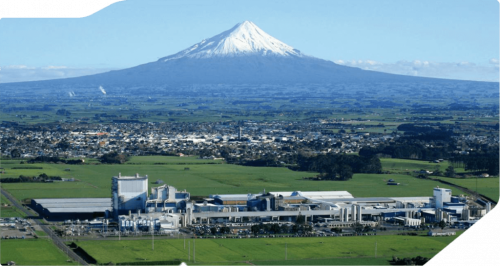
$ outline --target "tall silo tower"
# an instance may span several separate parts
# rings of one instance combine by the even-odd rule
[[[119,175],[112,178],[112,200],[113,214],[116,219],[120,214],[126,214],[130,211],[135,212],[141,211],[144,212],[146,202],[148,197],[147,193],[148,189],[148,175],[140,176],[137,174],[134,176],[122,176],[120,172]]]

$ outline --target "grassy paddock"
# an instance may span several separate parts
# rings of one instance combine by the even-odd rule
[[[430,163],[427,161],[412,160],[400,159],[382,158],[381,161],[384,171],[390,171],[394,173],[407,172],[411,172],[415,170],[425,169],[430,171],[434,171],[437,168],[444,172],[449,165],[448,160],[438,164],[434,163]],[[499,181],[498,177],[492,177],[488,178],[478,178],[477,183],[477,189],[478,193],[485,195],[493,199],[499,199]],[[438,177],[432,176],[432,178],[437,178],[472,190],[476,190],[476,178],[468,178],[466,179],[456,178]],[[462,168],[455,168],[455,171],[459,173],[463,173],[466,171]],[[461,191],[454,189],[452,194],[465,194]],[[445,186],[447,185],[437,183],[439,184],[436,185]]]
[[[297,172],[284,168],[249,167],[224,164],[211,164],[189,165],[189,170],[185,170],[186,165],[73,165],[70,172],[64,172],[65,165],[52,165],[54,172],[60,173],[62,177],[75,177],[80,182],[28,183],[6,183],[1,185],[18,199],[33,198],[94,197],[111,197],[111,177],[121,172],[122,175],[147,174],[150,182],[149,187],[157,186],[154,182],[159,179],[179,189],[186,189],[194,196],[206,196],[210,194],[243,193],[257,193],[263,190],[270,191],[319,191],[346,190],[358,197],[383,196],[432,196],[432,188],[439,184],[438,182],[419,180],[407,175],[395,175],[355,174],[352,180],[346,181],[315,181],[302,179],[302,177],[315,176],[317,173]],[[391,178],[399,182],[401,186],[387,186],[386,181]]]
[[[340,265],[346,265],[369,266],[382,266],[391,265],[387,262],[393,257],[378,257],[376,258],[341,258],[319,259],[297,260],[280,260],[258,261],[251,261],[252,264],[256,266],[292,266],[315,265],[321,266]],[[196,265],[205,266],[247,266],[250,264],[245,261],[241,261],[237,262],[228,262],[206,263],[202,263],[196,262]]]
[[[49,241],[45,239],[25,239],[23,240],[2,240],[1,245],[1,259],[0,263],[6,266],[8,261],[15,261],[17,265],[71,265],[76,263],[67,262],[68,258],[63,252],[58,249]]]
[[[432,196],[432,188],[439,184],[438,182],[419,180],[407,175],[394,174],[388,175],[364,174],[355,174],[352,180],[346,181],[319,181],[305,180],[301,177],[315,176],[317,173],[291,171],[285,168],[263,167],[249,167],[226,164],[191,164],[195,162],[214,162],[187,157],[148,156],[131,158],[130,164],[114,164],[110,165],[102,164],[67,165],[61,164],[34,164],[34,166],[42,166],[44,170],[18,169],[14,173],[8,172],[5,176],[17,177],[21,174],[37,174],[41,172],[66,178],[75,177],[79,182],[29,183],[3,183],[2,186],[18,199],[35,198],[92,197],[111,197],[111,177],[120,173],[124,175],[133,175],[137,173],[149,176],[149,187],[157,186],[154,182],[159,179],[180,189],[186,189],[194,196],[206,196],[210,194],[241,193],[257,193],[263,190],[270,191],[317,191],[346,190],[358,197],[383,196]],[[386,181],[391,178],[399,182],[401,186],[387,186]],[[68,167],[72,171],[63,171]],[[154,164],[159,162],[164,164]]]
[[[179,189],[185,189],[190,192],[192,196],[206,196],[210,194],[257,193],[263,190],[270,191],[320,191],[343,190],[348,191],[356,197],[419,196],[432,196],[432,189],[443,184],[434,181],[417,179],[407,174],[355,174],[351,180],[345,181],[319,181],[305,180],[301,177],[314,177],[317,173],[291,171],[285,168],[265,167],[250,167],[226,164],[206,164],[214,162],[210,160],[201,160],[191,157],[151,156],[144,157],[132,157],[128,164],[114,164],[110,165],[102,164],[69,165],[61,164],[33,164],[44,168],[43,170],[23,169],[9,170],[5,177],[16,177],[21,174],[30,175],[38,174],[42,172],[67,178],[74,177],[78,182],[30,183],[4,183],[0,185],[18,199],[34,198],[93,197],[111,197],[111,177],[120,173],[124,175],[133,175],[137,173],[149,176],[149,186],[154,188],[156,180],[161,179],[167,184],[172,185]],[[425,166],[439,166],[424,161],[393,159],[382,159],[384,170],[397,169],[410,170],[433,169]],[[479,192],[494,197],[498,198],[498,179],[479,179]],[[469,179],[465,180],[442,178],[470,188],[475,188],[475,180]],[[389,186],[385,184],[389,179],[393,179],[402,185],[396,186]],[[444,169],[447,165],[447,161],[438,165]],[[463,192],[454,190],[452,194],[460,194]],[[63,171],[68,167],[72,171]],[[16,163],[8,166],[16,167]]]
[[[431,171],[438,169],[444,172],[448,166],[450,166],[449,162],[446,160],[440,163],[435,163],[427,161],[419,160],[400,159],[394,158],[381,158],[382,167],[384,171],[389,171],[399,173],[416,171],[423,169]],[[464,168],[455,168],[455,172],[465,172]]]
[[[22,211],[18,209],[14,206],[12,204],[7,198],[2,195],[1,196],[1,202],[0,217],[4,218],[7,217],[22,217],[24,218],[26,216]],[[8,204],[11,206],[7,207],[4,207],[3,204]]]
[[[289,262],[302,262],[299,264],[317,264],[312,260],[321,259],[321,264],[325,263],[329,264],[337,260],[342,264],[357,264],[365,262],[374,257],[375,241],[377,245],[377,256],[384,259],[375,261],[381,264],[393,255],[399,257],[413,257],[418,256],[431,257],[435,255],[458,236],[436,238],[424,236],[400,236],[396,235],[386,236],[340,237],[297,238],[245,239],[195,239],[196,251],[196,263],[201,264],[212,264],[248,261],[258,264],[289,264]],[[186,240],[186,249],[184,249],[184,240],[180,239],[155,240],[154,250],[151,249],[151,240],[93,241],[82,241],[78,244],[100,263],[114,262],[159,261],[179,259],[183,261],[188,261],[188,243],[191,242],[191,257],[193,253],[194,239]],[[285,263],[285,242],[287,246],[287,259]]]

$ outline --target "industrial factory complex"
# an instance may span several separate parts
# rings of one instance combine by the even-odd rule
[[[450,224],[471,224],[491,210],[491,203],[487,202],[471,203],[465,196],[453,196],[450,189],[435,187],[432,197],[384,197],[356,198],[346,191],[317,191],[313,192],[295,191],[262,192],[254,194],[234,194],[212,195],[198,202],[190,200],[190,193],[185,190],[180,192],[173,186],[165,185],[153,187],[148,194],[148,176],[124,176],[120,175],[112,177],[112,198],[32,199],[32,208],[49,220],[57,221],[66,220],[89,220],[97,226],[113,224],[121,231],[176,231],[180,228],[198,224],[214,224],[223,223],[232,225],[266,222],[295,222],[298,217],[302,216],[306,222],[320,222],[332,227],[347,227],[357,223],[373,226],[382,221],[390,220],[403,225],[416,227],[424,223],[445,221]]]

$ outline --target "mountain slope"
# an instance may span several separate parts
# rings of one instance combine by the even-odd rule
[[[165,62],[181,58],[199,58],[228,57],[253,55],[270,56],[303,56],[301,52],[269,35],[259,28],[253,23],[249,21],[238,24],[229,30],[208,39],[202,41],[176,54],[159,59],[159,61]]]
[[[25,82],[21,84],[61,86],[81,85],[88,86],[141,86],[171,84],[180,84],[184,85],[195,84],[288,84],[301,83],[305,84],[332,83],[352,83],[405,82],[428,81],[438,82],[443,80],[437,79],[413,77],[361,70],[357,68],[342,66],[329,61],[305,55],[298,50],[278,40],[266,33],[251,22],[245,21],[222,33],[205,40],[175,54],[162,58],[157,61],[126,69],[82,77],[34,82]]]

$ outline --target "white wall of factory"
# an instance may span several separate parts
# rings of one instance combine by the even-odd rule
[[[443,204],[446,202],[450,202],[451,200],[451,196],[452,192],[451,189],[448,189],[436,187],[433,191],[433,195],[435,203],[435,208],[443,208]]]
[[[112,178],[112,203],[114,216],[116,219],[119,214],[126,214],[130,210],[135,212],[139,211],[144,211],[146,201],[147,201],[148,180],[148,176],[140,176],[137,174],[134,176],[122,176],[120,172],[119,175]]]

